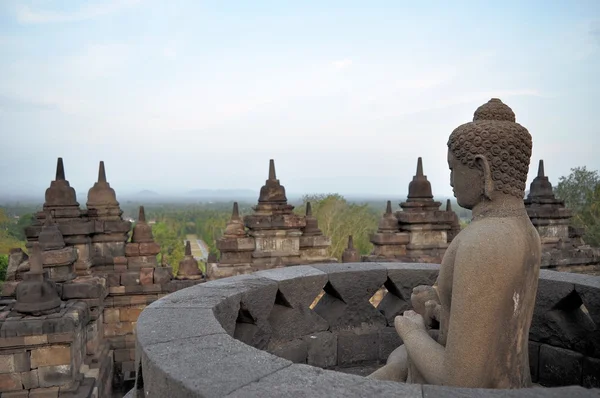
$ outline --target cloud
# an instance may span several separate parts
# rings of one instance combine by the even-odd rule
[[[59,108],[57,104],[50,102],[21,98],[9,95],[0,94],[0,111],[21,112],[51,111]]]
[[[129,45],[118,43],[111,43],[107,44],[96,44],[89,46],[83,51],[78,54],[69,56],[63,58],[63,67],[68,71],[71,76],[90,78],[104,77],[117,75],[125,68],[132,57],[132,50]]]
[[[348,59],[341,59],[343,60],[338,60],[333,62],[332,64],[334,67],[335,68],[339,70],[345,69],[352,65],[352,60]]]
[[[30,6],[21,4],[16,6],[15,11],[17,21],[23,24],[37,24],[50,23],[73,22],[92,19],[114,13],[126,8],[134,6],[144,0],[108,0],[110,1],[93,2],[85,5],[76,10],[70,11],[59,11],[36,9]]]

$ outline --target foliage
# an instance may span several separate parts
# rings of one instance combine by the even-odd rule
[[[173,268],[174,273],[176,273],[180,261],[183,259],[185,250],[182,238],[179,237],[177,233],[177,224],[164,220],[166,221],[158,222],[152,226],[152,230],[155,241],[161,246],[160,258],[161,262],[164,255],[167,261]]]
[[[8,266],[8,255],[0,255],[0,282],[3,282],[5,279]]]
[[[565,177],[561,177],[555,191],[557,197],[564,200],[567,207],[573,211],[573,224],[579,227],[583,227],[585,231],[584,236],[584,240],[589,244],[593,246],[600,246],[600,176],[597,171],[590,171],[584,166],[571,169],[571,173]]]
[[[343,251],[347,246],[348,236],[353,235],[354,247],[362,254],[369,254],[372,249],[372,245],[369,239],[371,234],[376,230],[380,216],[382,216],[367,204],[357,204],[348,202],[344,197],[338,194],[329,194],[327,195],[307,195],[303,197],[303,204],[295,210],[300,214],[305,214],[306,208],[306,202],[310,202],[313,214],[317,219],[319,223],[319,227],[325,235],[330,237],[332,242],[329,253],[332,257],[340,259]]]
[[[8,216],[4,209],[0,207],[0,255],[8,254],[11,248],[25,248],[24,225],[29,225],[31,216],[23,216],[16,220],[13,218]]]

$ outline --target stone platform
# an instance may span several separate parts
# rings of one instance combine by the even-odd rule
[[[433,264],[373,263],[350,263],[301,266],[269,270],[217,280],[185,289],[166,296],[148,306],[139,317],[136,330],[136,385],[127,397],[269,397],[273,396],[330,397],[400,396],[407,397],[600,397],[600,277],[541,270],[535,311],[530,334],[530,364],[533,381],[546,388],[511,390],[465,389],[375,381],[355,374],[383,363],[391,351],[402,343],[392,327],[394,316],[410,308],[410,294],[414,286],[434,283],[439,267]],[[376,308],[369,300],[384,285],[388,291]],[[322,293],[321,298],[311,310],[311,302]]]

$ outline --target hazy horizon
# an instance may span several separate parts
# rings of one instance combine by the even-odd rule
[[[269,159],[275,159],[278,177],[289,193],[334,193],[403,199],[420,155],[435,197],[452,197],[446,160],[446,140],[454,128],[472,120],[474,109],[496,96],[513,108],[518,121],[531,132],[534,144],[528,183],[536,176],[538,160],[544,158],[546,172],[554,186],[576,166],[600,170],[600,128],[596,118],[600,92],[600,3],[596,0],[572,2],[504,1],[502,7],[482,2],[433,2],[384,1],[371,4],[357,1],[251,2],[128,0],[57,1],[39,0],[10,0],[0,3],[0,75],[0,132],[3,145],[0,160],[0,196],[29,195],[41,198],[55,174],[56,158],[63,156],[67,178],[78,194],[87,192],[97,178],[98,161],[105,160],[108,180],[119,196],[146,190],[179,195],[197,189],[233,189],[258,191],[266,179]]]

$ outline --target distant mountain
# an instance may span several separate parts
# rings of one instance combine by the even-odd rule
[[[258,192],[252,190],[246,189],[218,189],[214,190],[210,189],[196,189],[186,193],[185,196],[189,197],[200,198],[229,198],[234,199],[243,198],[258,197]]]
[[[156,191],[147,190],[143,190],[139,192],[136,194],[131,196],[159,196],[159,193],[155,192]]]

